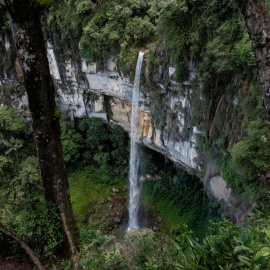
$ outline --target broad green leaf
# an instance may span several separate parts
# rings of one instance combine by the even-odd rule
[[[243,250],[248,251],[252,250],[251,249],[245,246],[236,246],[234,249],[233,253],[235,254]]]
[[[264,229],[264,231],[268,237],[269,239],[270,237],[270,230],[268,229]]]
[[[270,255],[270,247],[263,247],[261,250],[256,253],[255,258],[257,259],[261,257],[265,257]]]
[[[249,258],[246,257],[241,255],[238,255],[238,259],[243,263],[247,265],[250,265]]]
[[[201,269],[208,270],[210,269],[200,265],[198,265],[194,263],[189,265],[192,266],[190,267],[197,269]]]

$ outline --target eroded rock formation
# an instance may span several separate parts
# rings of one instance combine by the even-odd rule
[[[211,106],[213,112],[209,120],[210,124],[208,137],[213,138],[219,136],[219,119],[228,109],[228,102],[233,109],[238,105],[240,88],[229,103],[222,95],[216,105],[210,104],[208,99],[202,95],[195,99],[194,86],[191,81],[196,77],[197,62],[190,61],[188,79],[181,85],[175,81],[175,67],[168,65],[164,69],[160,64],[153,77],[156,89],[153,90],[163,96],[157,99],[157,95],[153,95],[142,85],[139,104],[139,125],[137,137],[138,142],[161,153],[190,173],[198,175],[203,181],[206,189],[212,193],[225,207],[230,216],[240,223],[251,206],[239,197],[231,193],[222,177],[206,154],[198,151],[199,138],[202,133],[197,124],[192,123],[191,111],[196,109],[196,102],[200,102],[207,108]],[[117,70],[117,57],[112,56],[105,62],[103,70],[97,70],[97,63],[88,63],[83,59],[79,62],[72,61],[71,57],[68,61],[62,56],[57,54],[51,42],[47,42],[47,53],[51,72],[58,94],[56,98],[59,109],[68,111],[71,119],[85,117],[100,117],[112,124],[116,123],[120,125],[128,132],[130,131],[130,119],[132,107],[132,95],[133,85],[130,79]],[[17,109],[27,112],[27,99],[25,94],[20,96],[11,96],[14,105]],[[231,135],[228,151],[234,145],[239,131],[235,130]],[[235,126],[241,116],[239,112],[234,118],[232,125]],[[142,76],[146,77],[149,68],[145,64]],[[204,114],[209,113],[205,110]]]

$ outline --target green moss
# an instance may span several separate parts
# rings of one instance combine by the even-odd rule
[[[75,217],[77,221],[79,227],[82,227],[85,222],[87,218],[90,214],[98,200],[99,194],[94,183],[95,178],[96,178],[95,174],[95,170],[91,169],[91,170],[85,168],[85,169],[81,171],[75,172],[69,175],[69,180],[71,199],[73,209]]]
[[[164,100],[164,98],[160,98],[155,104],[155,115],[154,122],[155,120],[155,125],[159,130],[163,131],[166,124],[167,116],[168,107]]]
[[[204,193],[202,184],[199,179],[193,177],[181,170],[170,168],[171,164],[167,164],[168,168],[167,167],[168,173],[162,178],[155,182],[146,182],[143,187],[142,202],[156,215],[160,215],[163,219],[161,226],[162,231],[169,232],[173,229],[176,229],[186,224],[188,228],[194,231],[194,235],[200,239],[202,239],[209,232],[208,229],[211,219],[216,219],[218,216],[217,211],[219,207],[217,202],[213,198],[209,197]]]
[[[264,119],[265,111],[262,100],[262,92],[261,85],[259,81],[258,74],[256,73],[251,76],[251,78],[248,87],[248,91],[243,97],[239,104],[244,113],[244,125],[246,126],[252,121],[259,118]]]
[[[234,193],[244,195],[246,190],[245,187],[245,177],[241,174],[239,172],[236,165],[233,161],[231,156],[228,152],[227,154],[218,154],[215,158],[216,163],[218,170],[222,172],[223,179],[224,179],[229,187],[231,187]],[[247,194],[245,195],[249,195],[251,194]]]
[[[69,184],[72,206],[77,223],[80,229],[87,224],[87,220],[94,209],[94,207],[97,203],[102,194],[104,194],[109,189],[113,187],[118,188],[122,188],[125,182],[122,180],[108,176],[103,174],[101,170],[92,166],[90,167],[79,168],[73,172],[69,174]]]
[[[91,95],[91,101],[93,101],[94,102],[99,100],[100,96],[94,93]]]

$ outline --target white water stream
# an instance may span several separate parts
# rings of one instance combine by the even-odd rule
[[[138,182],[138,176],[139,162],[138,149],[136,141],[137,130],[138,126],[138,107],[140,84],[140,80],[141,70],[143,59],[144,53],[140,52],[138,57],[136,69],[134,85],[133,92],[132,106],[131,119],[131,131],[130,135],[131,139],[130,147],[131,145],[130,154],[130,159],[129,180],[130,184],[129,199],[129,220],[128,231],[133,231],[139,229],[138,221],[138,217],[139,201],[140,190]]]

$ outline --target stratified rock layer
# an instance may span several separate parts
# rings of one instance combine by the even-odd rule
[[[189,73],[187,81],[180,85],[175,81],[175,66],[168,66],[165,70],[159,65],[153,77],[156,87],[155,91],[163,96],[157,100],[142,86],[139,101],[139,124],[137,136],[137,141],[142,144],[161,153],[190,173],[198,175],[203,180],[206,190],[210,191],[222,204],[226,206],[231,217],[235,219],[240,223],[245,214],[249,211],[249,205],[237,196],[231,193],[221,175],[215,168],[204,153],[198,152],[198,138],[201,134],[198,126],[192,124],[190,115],[195,106],[194,101],[194,92],[191,82],[196,76],[197,62],[189,61]],[[132,93],[133,85],[128,77],[117,71],[117,58],[112,56],[106,61],[103,71],[97,70],[97,63],[88,63],[83,59],[78,63],[71,60],[67,60],[62,56],[57,54],[52,44],[47,41],[47,52],[52,76],[57,87],[58,94],[56,98],[59,109],[68,111],[71,119],[85,117],[99,117],[112,124],[116,123],[122,126],[126,131],[130,133],[130,121],[132,106]],[[217,136],[216,128],[219,116],[224,112],[223,95],[219,100],[208,132],[211,138]],[[29,118],[27,111],[28,104],[26,95],[14,96],[10,97],[15,107],[23,112],[25,117]],[[237,136],[235,132],[228,147],[232,148]],[[231,103],[233,107],[237,107],[238,97],[237,94]],[[199,100],[208,106],[208,101],[201,95]],[[146,76],[148,68],[146,66],[141,76]],[[20,70],[16,68],[19,78],[21,77]],[[234,126],[239,117],[235,115]]]

